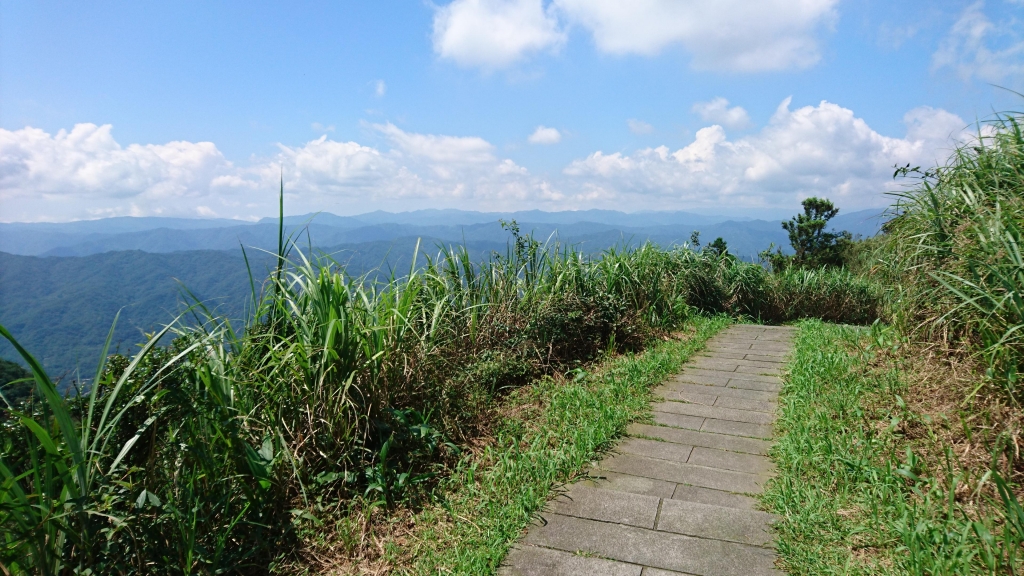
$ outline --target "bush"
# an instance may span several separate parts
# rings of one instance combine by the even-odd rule
[[[96,573],[195,573],[262,572],[295,542],[292,519],[315,523],[357,496],[387,509],[421,496],[462,444],[480,435],[490,416],[492,397],[541,375],[568,371],[608,350],[637,350],[653,337],[678,329],[694,314],[728,312],[768,322],[783,322],[813,314],[837,321],[870,323],[878,303],[873,289],[842,271],[794,271],[777,275],[714,250],[660,249],[652,245],[609,251],[595,259],[520,235],[512,223],[513,246],[485,263],[471,262],[465,249],[444,249],[404,277],[384,281],[348,277],[337,263],[300,254],[269,275],[246,328],[240,332],[210,314],[200,326],[177,325],[174,346],[157,348],[158,333],[135,358],[112,356],[86,396],[63,399],[26,350],[41,399],[38,410],[5,423],[0,440],[1,563],[15,572],[58,572],[89,567]]]
[[[897,174],[917,179],[911,188],[900,193],[891,211],[892,219],[885,225],[885,241],[877,256],[883,265],[877,272],[890,288],[893,321],[906,332],[922,337],[942,341],[946,346],[980,352],[988,361],[990,372],[1014,392],[1024,359],[1024,258],[1020,255],[1024,237],[1024,140],[1018,115],[1000,115],[980,132],[976,140],[957,149],[945,166],[923,171],[909,166],[898,169]]]

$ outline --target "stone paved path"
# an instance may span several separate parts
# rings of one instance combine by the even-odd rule
[[[567,492],[549,503],[539,521],[510,553],[499,573],[504,576],[577,575],[608,576],[667,576],[681,574],[708,576],[753,576],[776,574],[769,514],[756,510],[753,496],[772,473],[772,466],[765,454],[769,448],[782,367],[791,347],[792,328],[734,325],[723,331],[677,375],[655,390],[661,400],[653,404],[655,425],[635,424],[629,428],[630,437],[589,472],[589,479],[572,485]]]

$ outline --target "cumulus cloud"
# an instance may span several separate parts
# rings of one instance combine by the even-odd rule
[[[227,161],[212,142],[119,145],[109,125],[82,124],[53,134],[31,127],[13,131],[0,129],[0,221],[60,220],[115,215],[160,215],[258,217],[274,213],[278,181],[283,171],[288,209],[297,213],[323,210],[346,214],[381,209],[400,211],[434,206],[492,210],[531,208],[554,209],[605,208],[625,210],[715,208],[754,215],[765,214],[765,209],[792,210],[808,195],[828,196],[846,211],[888,204],[883,192],[896,188],[891,178],[894,164],[931,166],[947,157],[956,141],[971,137],[966,121],[942,109],[921,106],[905,113],[906,133],[901,137],[881,135],[850,110],[829,102],[791,109],[789,98],[781,103],[764,128],[731,140],[721,125],[713,124],[697,130],[691,143],[676,149],[660,146],[625,152],[596,151],[569,163],[557,174],[537,175],[508,158],[501,158],[495,146],[481,137],[415,133],[388,123],[366,125],[382,139],[379,146],[332,140],[326,135],[297,146],[281,145],[273,156],[257,157],[242,167]]]
[[[482,138],[476,137],[463,137],[410,133],[402,130],[389,122],[385,124],[375,124],[371,126],[384,135],[401,151],[410,156],[445,163],[485,163],[494,161],[493,150],[494,146]]]
[[[725,98],[719,97],[707,102],[699,102],[694,105],[692,110],[700,116],[704,121],[719,124],[729,128],[743,129],[749,126],[751,122],[748,114],[745,109],[739,106],[729,107],[729,102]]]
[[[272,213],[278,180],[283,171],[289,206],[298,211],[330,210],[349,212],[371,208],[410,209],[410,204],[390,205],[390,201],[423,201],[421,208],[437,204],[434,200],[477,202],[499,207],[504,202],[526,202],[558,195],[540,185],[523,166],[495,156],[494,146],[482,138],[412,133],[388,123],[368,126],[384,136],[390,147],[380,149],[355,142],[337,142],[324,135],[301,146],[280,145],[276,155],[254,159],[248,166],[237,166],[227,161],[213,143],[172,142],[164,145],[117,144],[110,125],[80,124],[52,135],[32,127],[14,131],[0,129],[0,221],[62,220],[116,215],[158,215],[254,217]]]
[[[614,0],[555,0],[558,7],[571,20],[590,30],[598,49],[608,53],[653,55],[673,44],[681,44],[692,54],[694,66],[700,69],[724,69],[740,71],[757,71],[807,67],[817,62],[820,57],[814,33],[834,17],[836,0],[701,0],[686,2],[671,0],[637,0],[627,3]]]
[[[933,71],[949,67],[966,82],[974,78],[989,82],[998,83],[1008,79],[1018,86],[1024,74],[1024,21],[1013,19],[998,23],[992,22],[984,13],[984,3],[980,1],[967,7],[940,44],[932,59]]]
[[[101,214],[106,204],[120,204],[129,212],[134,201],[166,205],[179,202],[185,205],[214,179],[234,169],[212,142],[175,142],[159,145],[132,144],[122,148],[111,135],[112,125],[76,124],[71,131],[61,130],[53,135],[32,127],[14,131],[0,130],[0,202],[6,215],[15,199],[30,199],[38,205],[48,205],[50,210],[64,210],[72,200],[79,211],[85,205]]]
[[[560,46],[566,40],[555,16],[544,8],[542,0],[456,0],[440,8],[435,13],[433,24],[433,40],[434,50],[440,57],[450,59],[462,66],[495,69],[514,63],[526,54]]]
[[[589,31],[597,48],[604,53],[654,55],[673,45],[680,45],[692,55],[693,66],[699,69],[742,71],[761,71],[809,67],[821,59],[816,34],[834,20],[836,0],[698,0],[683,2],[676,0],[555,0],[545,9],[542,0],[457,0],[437,10],[434,21],[434,47],[437,54],[463,65],[494,69],[514,63],[529,53],[560,46],[565,40],[565,30],[575,27]]]
[[[634,134],[640,135],[652,133],[654,129],[652,125],[643,121],[635,119],[627,119],[627,125],[630,131]]]
[[[557,129],[548,127],[542,125],[537,127],[535,131],[528,137],[528,142],[533,144],[548,145],[555,144],[561,141],[562,135]]]
[[[697,130],[693,143],[674,151],[665,146],[641,149],[632,154],[596,152],[565,167],[564,174],[579,187],[601,194],[614,194],[633,206],[653,207],[702,206],[790,207],[806,196],[825,195],[847,209],[886,204],[882,191],[892,189],[892,165],[909,162],[928,166],[945,157],[951,147],[950,137],[962,137],[966,122],[944,110],[923,107],[910,111],[905,118],[907,133],[904,138],[887,137],[876,132],[850,110],[828,102],[791,110],[789,98],[780,105],[767,126],[758,133],[730,141],[718,124]]]

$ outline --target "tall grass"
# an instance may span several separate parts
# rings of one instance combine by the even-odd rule
[[[888,284],[892,286],[893,319],[906,331],[981,353],[987,359],[991,374],[1004,383],[1013,396],[1017,394],[1018,375],[1024,362],[1024,228],[1024,135],[1019,114],[1002,114],[981,127],[976,139],[959,147],[944,166],[924,171],[909,167],[897,172],[918,178],[914,186],[898,194],[892,211],[894,218],[886,225],[887,241],[881,253]]]
[[[898,362],[899,340],[894,330],[877,324],[866,330],[807,321],[801,324],[789,376],[780,398],[779,438],[771,453],[780,470],[761,497],[770,511],[780,514],[778,551],[789,574],[901,574],[927,575],[1019,574],[1024,563],[1024,512],[1006,480],[1012,471],[995,465],[1004,444],[995,441],[992,470],[965,470],[959,455],[946,445],[941,462],[927,462],[920,456],[922,440],[913,441],[901,429],[903,423],[922,419],[900,398],[907,395],[907,375]]]
[[[202,574],[263,571],[296,544],[295,522],[316,524],[355,496],[389,507],[426,495],[440,473],[459,460],[460,447],[486,429],[495,397],[545,374],[569,371],[610,351],[638,350],[654,337],[677,328],[694,315],[726,312],[768,322],[783,322],[810,314],[847,322],[868,322],[877,315],[878,298],[869,284],[843,271],[792,271],[775,277],[760,267],[708,252],[651,246],[609,251],[596,259],[519,234],[515,227],[508,251],[485,262],[473,262],[464,248],[441,248],[403,276],[352,278],[332,259],[297,250],[282,235],[277,264],[259,289],[254,282],[252,313],[242,330],[212,315],[198,302],[188,311],[197,321],[165,328],[132,358],[115,355],[103,363],[87,394],[62,398],[29,352],[15,345],[32,369],[41,401],[5,410],[0,431],[0,569],[9,573]],[[170,348],[155,346],[165,331],[177,336]]]

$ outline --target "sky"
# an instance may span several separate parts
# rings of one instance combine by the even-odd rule
[[[63,221],[114,216],[179,216],[253,219],[275,214],[279,183],[284,178],[286,212],[351,214],[436,208],[494,211],[524,209],[683,210],[702,213],[775,218],[791,215],[810,196],[826,196],[846,211],[887,206],[902,182],[892,180],[893,165],[935,166],[996,112],[1024,109],[1024,55],[1024,0],[900,2],[823,0],[490,0],[342,2],[70,2],[3,0],[0,4],[0,221]]]

